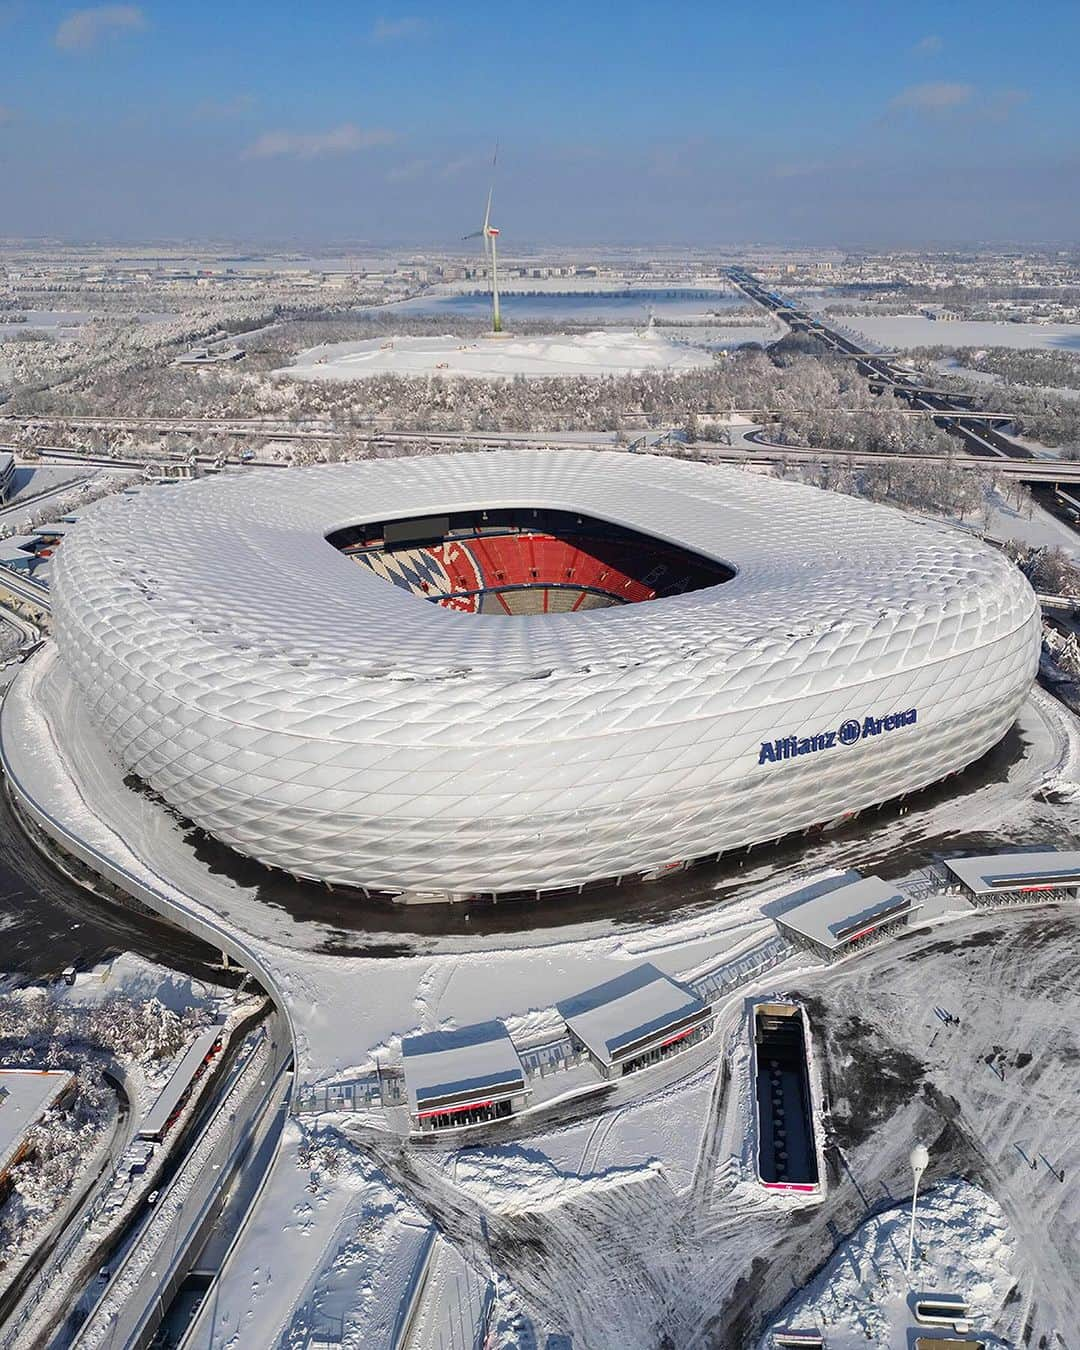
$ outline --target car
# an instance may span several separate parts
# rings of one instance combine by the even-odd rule
[[[148,1194],[146,1203],[149,1207],[155,1205],[159,1197],[160,1191],[157,1188]]]

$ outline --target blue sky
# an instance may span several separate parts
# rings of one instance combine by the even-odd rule
[[[1014,240],[1075,242],[1080,234],[1080,101],[1074,56],[1080,49],[1080,5],[1073,0],[929,4],[683,2],[387,4],[229,0],[157,0],[78,7],[45,0],[0,0],[0,234],[109,239],[190,238],[422,244],[449,242],[478,224],[496,136],[501,142],[495,204],[506,244],[803,242],[880,245]]]

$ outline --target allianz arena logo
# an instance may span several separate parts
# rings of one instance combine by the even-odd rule
[[[836,729],[804,737],[792,735],[761,743],[758,764],[764,765],[832,748],[837,745],[852,746],[862,740],[888,733],[917,723],[917,709],[913,708],[881,717],[867,716],[861,720],[854,718],[847,719]]]

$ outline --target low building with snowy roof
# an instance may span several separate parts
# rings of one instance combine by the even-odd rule
[[[418,1034],[401,1040],[410,1119],[416,1129],[429,1130],[456,1128],[509,1116],[524,1106],[528,1093],[523,1065],[503,1023],[493,1020],[452,1030]]]
[[[198,1034],[178,1061],[155,1101],[138,1126],[137,1133],[139,1139],[159,1143],[182,1111],[196,1082],[200,1079],[213,1057],[221,1047],[222,1024],[216,1023]]]
[[[583,1047],[604,1077],[613,1078],[651,1065],[711,1034],[713,1023],[712,1010],[699,997],[649,963],[644,963],[581,994],[562,1000],[556,1005],[576,1045]]]
[[[6,1191],[10,1170],[27,1155],[29,1131],[49,1110],[74,1089],[74,1074],[66,1070],[19,1068],[0,1068],[0,1196]]]
[[[950,889],[965,896],[974,904],[987,905],[1033,900],[1047,901],[1076,899],[1080,894],[1080,850],[1050,850],[1046,851],[1001,853],[945,859],[944,865],[952,879]]]
[[[848,880],[840,879],[835,886],[812,895],[775,916],[775,922],[781,934],[798,945],[808,948],[828,961],[836,959],[860,944],[906,923],[915,907],[909,897],[877,875]]]

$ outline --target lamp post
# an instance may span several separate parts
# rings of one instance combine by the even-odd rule
[[[917,1201],[919,1182],[929,1162],[929,1156],[927,1148],[922,1143],[916,1143],[910,1152],[910,1161],[914,1180],[907,1260],[906,1266],[908,1279],[910,1283],[913,1259]]]

